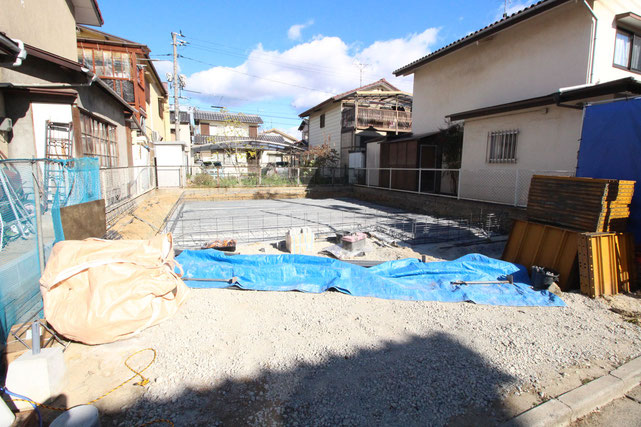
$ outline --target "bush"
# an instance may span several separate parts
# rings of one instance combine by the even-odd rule
[[[214,186],[215,182],[214,178],[210,175],[206,173],[199,173],[193,178],[192,183],[193,185],[198,186]]]

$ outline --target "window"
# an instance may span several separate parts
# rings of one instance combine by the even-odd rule
[[[81,130],[83,155],[87,157],[99,157],[99,162],[101,167],[116,167],[118,158],[116,131],[116,127],[86,114],[81,114]]]
[[[517,139],[519,131],[517,130],[509,130],[505,131],[488,132],[487,153],[487,163],[516,163],[517,159],[516,155],[517,149]]]
[[[320,117],[320,128],[324,128],[325,126],[325,114],[321,114]]]
[[[641,71],[641,36],[618,28],[616,36],[614,54],[614,65],[623,68],[636,71]]]

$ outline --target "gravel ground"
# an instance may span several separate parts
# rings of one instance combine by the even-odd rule
[[[520,308],[483,306],[464,303],[412,302],[353,297],[334,292],[314,294],[194,289],[188,302],[174,318],[147,330],[132,340],[96,347],[82,347],[91,353],[80,354],[75,348],[77,369],[91,370],[91,357],[99,358],[102,375],[119,378],[110,364],[119,365],[132,348],[154,347],[158,352],[157,362],[147,371],[152,383],[132,397],[100,401],[104,425],[132,425],[156,418],[169,418],[177,425],[427,425],[495,423],[515,414],[507,401],[530,390],[544,399],[549,386],[560,386],[566,376],[592,365],[594,376],[640,354],[641,328],[609,310],[608,302],[570,293],[564,294],[567,308]],[[88,386],[90,395],[97,394],[96,386]],[[83,380],[91,378],[75,371]]]

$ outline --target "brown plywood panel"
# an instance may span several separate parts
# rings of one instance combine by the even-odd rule
[[[60,213],[62,226],[64,232],[65,240],[81,240],[92,237],[102,238],[106,232],[106,224],[105,203],[104,199],[94,201],[70,206],[59,209]]]
[[[511,262],[523,265],[530,270],[533,265],[545,267],[556,271],[560,274],[559,285],[562,290],[568,290],[577,285],[578,278],[577,265],[578,233],[568,230],[537,223],[515,220],[514,224],[504,251],[502,259]]]

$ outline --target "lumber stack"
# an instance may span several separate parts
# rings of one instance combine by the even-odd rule
[[[634,189],[634,181],[534,175],[531,182],[526,211],[528,221],[515,221],[502,258],[526,266],[529,270],[536,265],[557,271],[560,275],[559,285],[563,291],[580,286],[582,292],[592,297],[630,291],[635,286],[635,275],[633,258],[634,248],[631,235],[625,233]]]
[[[629,205],[632,199],[635,181],[549,176],[534,175],[532,179],[528,196],[527,215],[529,220],[549,224],[583,232],[624,232],[627,225],[627,220],[630,214]]]

